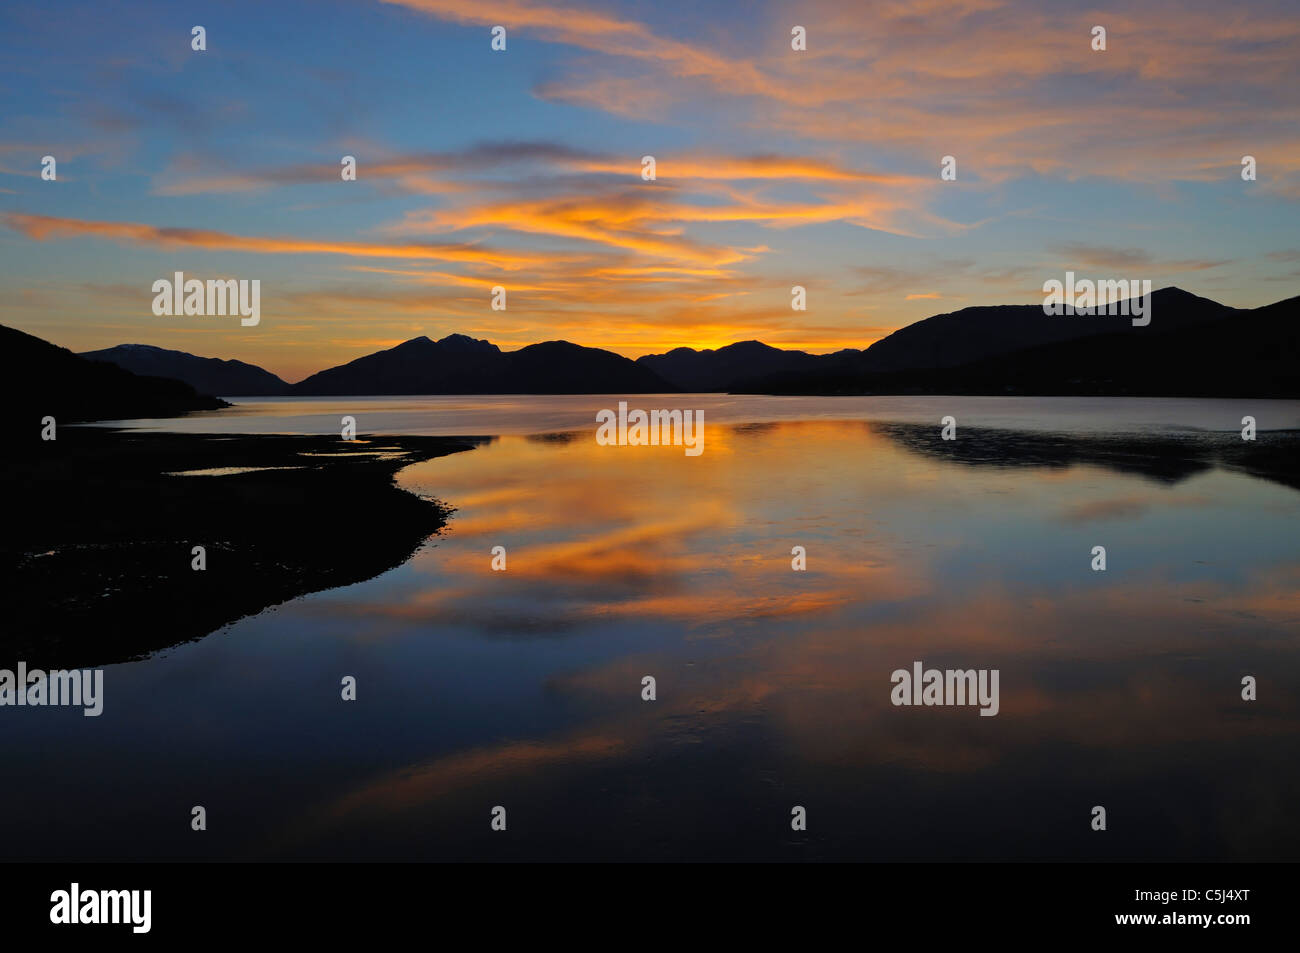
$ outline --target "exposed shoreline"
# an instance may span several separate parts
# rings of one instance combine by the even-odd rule
[[[363,435],[352,443],[335,436],[203,435],[64,426],[55,441],[26,441],[0,475],[0,489],[13,506],[11,523],[0,543],[0,572],[5,577],[7,623],[0,635],[1,656],[37,668],[83,667],[125,661],[203,637],[236,620],[305,594],[363,581],[399,565],[444,524],[451,508],[441,501],[421,498],[397,486],[393,476],[404,466],[475,447],[483,438]],[[194,545],[206,548],[206,570],[192,569]],[[186,471],[252,468],[227,475],[177,475]],[[382,456],[352,455],[392,447]]]

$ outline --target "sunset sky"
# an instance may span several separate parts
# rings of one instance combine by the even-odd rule
[[[551,3],[546,0],[95,3],[5,4],[0,24],[0,321],[79,351],[133,341],[252,362],[292,380],[415,336],[466,333],[509,349],[557,337],[634,356],[680,346],[713,347],[748,338],[816,351],[862,346],[918,318],[977,304],[1041,302],[1043,282],[1072,269],[1082,277],[1148,279],[1249,308],[1300,293],[1300,10],[1295,1],[1086,3],[1031,0]],[[261,279],[262,324],[248,329],[228,317],[154,317],[151,284],[178,271],[189,277]],[[341,156],[357,157],[358,181],[340,180]],[[791,311],[790,287],[807,287],[808,311]],[[942,156],[957,157],[957,181],[940,181]],[[507,287],[508,310],[490,310],[492,286]],[[1257,158],[1258,181],[1241,180],[1242,155]],[[40,179],[42,156],[57,158],[57,182]],[[807,28],[807,52],[791,50],[792,26]],[[191,51],[192,26],[206,27],[207,51]],[[1093,25],[1107,27],[1107,51],[1091,49]],[[657,181],[641,180],[643,155],[657,159]],[[495,24],[507,28],[507,50],[489,48]]]

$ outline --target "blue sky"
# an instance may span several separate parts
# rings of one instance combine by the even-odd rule
[[[914,319],[975,304],[1041,302],[1043,282],[1072,269],[1084,277],[1149,279],[1247,308],[1294,295],[1300,285],[1300,132],[1300,16],[1285,2],[1072,4],[1001,0],[760,4],[397,1],[8,5],[0,15],[0,321],[80,351],[131,341],[256,362],[291,379],[420,334],[472,333],[508,348],[557,337],[635,354],[753,338],[814,351],[863,346]],[[152,315],[152,282],[178,270],[190,276],[261,279],[262,323]],[[358,181],[339,179],[341,156],[357,157]],[[807,287],[808,311],[791,311],[790,287]],[[941,156],[957,157],[957,181],[940,181]],[[1241,156],[1257,157],[1258,180],[1241,180]],[[507,50],[490,49],[493,25],[507,27]],[[42,156],[57,158],[57,180],[40,179]],[[656,156],[657,180],[641,178],[641,156]],[[1091,49],[1093,26],[1107,26],[1107,50]],[[807,50],[791,50],[792,26],[806,27]],[[206,27],[207,50],[191,50],[193,25]],[[507,310],[490,309],[494,286],[507,288]]]

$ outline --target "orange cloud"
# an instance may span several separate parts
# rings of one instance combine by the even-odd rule
[[[187,247],[228,250],[266,254],[327,254],[354,257],[421,259],[484,264],[508,270],[539,264],[550,259],[552,255],[498,252],[471,244],[447,245],[410,244],[391,245],[292,238],[271,238],[240,236],[212,230],[155,226],[146,224],[97,221],[17,213],[7,213],[0,217],[6,225],[37,241],[43,241],[53,237],[93,237],[168,248]]]

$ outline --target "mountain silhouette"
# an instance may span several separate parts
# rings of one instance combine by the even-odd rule
[[[783,350],[752,340],[732,344],[721,348],[698,351],[690,348],[680,347],[661,355],[646,355],[637,359],[638,364],[653,371],[666,381],[684,391],[703,392],[727,392],[738,382],[761,376],[812,372],[826,363],[824,358],[801,351]]]
[[[666,354],[642,356],[638,362],[657,371],[661,376],[686,390],[761,393],[771,389],[784,393],[868,393],[886,385],[912,390],[930,386],[944,392],[943,375],[922,373],[962,368],[1002,356],[1107,335],[1121,335],[1132,341],[1161,337],[1187,328],[1221,321],[1239,312],[1234,309],[1177,288],[1165,288],[1151,293],[1152,322],[1144,327],[1133,327],[1131,315],[1067,313],[1056,317],[1046,316],[1041,305],[976,306],[923,319],[896,331],[863,350],[847,349],[823,355],[781,350],[755,342],[744,342],[715,350],[674,349]]]
[[[1255,309],[1233,309],[1172,287],[1152,294],[1152,323],[1145,327],[1132,327],[1129,317],[1090,315],[1045,316],[1039,306],[968,309],[919,322],[883,339],[850,361],[831,362],[810,372],[755,376],[734,386],[737,392],[770,394],[928,394],[1150,396],[1300,396],[1300,342],[1297,335],[1300,297]],[[1057,326],[1050,331],[1025,331],[1027,320]]]
[[[997,355],[1104,334],[1131,334],[1136,338],[1163,334],[1191,325],[1219,320],[1235,310],[1177,288],[1164,288],[1151,293],[1152,322],[1144,327],[1133,327],[1130,315],[1068,313],[1053,317],[1045,314],[1042,305],[987,306],[971,307],[927,318],[894,332],[866,349],[860,364],[862,371],[881,372],[960,366]]]
[[[1299,297],[1254,309],[1235,309],[1171,286],[1151,293],[1149,325],[1138,327],[1125,314],[1045,314],[1041,305],[976,306],[930,317],[896,331],[863,350],[848,349],[820,355],[774,347],[752,340],[704,351],[684,347],[631,360],[611,352],[552,340],[508,352],[485,340],[454,333],[436,341],[423,336],[321,371],[292,386],[252,364],[205,358],[143,345],[125,345],[81,356],[111,359],[118,368],[176,378],[181,389],[137,383],[106,386],[104,399],[193,409],[197,391],[233,395],[349,396],[443,394],[554,394],[708,392],[805,395],[872,394],[962,394],[1300,397]],[[6,354],[5,363],[33,380],[20,354],[34,342],[74,360],[77,356],[13,330],[28,342]],[[88,419],[135,415],[92,409],[82,399],[78,412],[99,414]],[[63,364],[77,388],[87,372],[82,365]],[[47,375],[36,375],[50,395],[54,364]]]
[[[70,351],[15,329],[0,326],[0,399],[6,407],[16,408],[20,419],[54,417],[58,423],[99,420],[175,416],[190,412],[230,406],[225,401],[199,394],[192,387],[180,381],[134,374],[113,364],[84,359]]]
[[[651,393],[677,390],[652,371],[612,352],[554,340],[505,353],[489,342],[455,334],[436,341],[423,336],[312,375],[290,389],[293,395],[334,396],[417,394],[522,394]]]
[[[278,396],[288,393],[290,385],[275,375],[257,366],[236,360],[200,357],[182,351],[170,350],[143,344],[124,344],[110,348],[79,353],[80,357],[114,364],[138,375],[172,378],[187,383],[200,393],[227,396]]]

